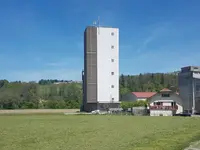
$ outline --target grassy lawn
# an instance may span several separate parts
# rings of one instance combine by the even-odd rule
[[[0,149],[3,150],[180,150],[188,146],[193,141],[200,140],[200,118],[168,117],[144,117],[122,116],[94,116],[74,115],[70,116],[60,115],[54,115],[0,115]]]

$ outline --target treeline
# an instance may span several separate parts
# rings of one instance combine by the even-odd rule
[[[38,83],[34,82],[23,82],[19,81],[13,82],[9,82],[6,80],[0,80],[0,109],[30,109],[32,108],[36,109],[43,108],[58,109],[62,109],[67,108],[67,109],[76,108],[80,108],[82,100],[82,84],[70,81],[69,83],[64,80],[40,80]],[[177,73],[164,74],[160,73],[153,74],[149,73],[144,74],[136,75],[121,75],[119,80],[120,82],[120,96],[128,93],[134,91],[158,91],[164,88],[171,88],[177,91],[178,84]],[[63,81],[66,84],[62,84]]]
[[[168,88],[174,91],[178,91],[178,72],[175,72],[171,73],[150,73],[135,75],[123,75],[123,73],[120,77],[120,96],[121,96],[129,92],[137,92],[141,91],[146,92],[157,92],[164,88]]]
[[[41,79],[38,83],[38,84],[43,85],[53,84],[58,83],[71,83],[74,81],[70,80],[64,80],[52,79],[44,80],[46,79]]]
[[[33,108],[36,109],[43,108],[60,109],[69,108],[67,109],[75,108],[79,108],[81,103],[82,95],[82,85],[77,83],[61,84],[57,84],[41,85],[37,83],[31,82],[27,83],[21,82],[9,82],[5,80],[1,80],[0,83],[0,109],[29,109]]]

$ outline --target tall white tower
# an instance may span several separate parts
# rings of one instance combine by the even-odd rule
[[[102,27],[90,26],[85,29],[84,38],[84,62],[83,85],[83,110],[88,111],[96,110],[97,109],[101,110],[105,110],[109,108],[114,108],[119,107],[119,28]]]

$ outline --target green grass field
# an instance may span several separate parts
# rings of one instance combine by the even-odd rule
[[[71,115],[67,116],[63,115],[32,115],[0,115],[0,149],[3,150],[180,150],[188,146],[193,141],[200,140],[200,118],[168,117],[144,117],[122,116],[110,116],[102,115],[104,116],[80,115]]]

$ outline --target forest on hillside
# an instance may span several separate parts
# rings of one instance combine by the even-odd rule
[[[35,109],[44,108],[57,109],[61,109],[68,108],[66,109],[76,108],[80,108],[82,100],[82,83],[70,81],[62,80],[47,80],[42,79],[38,83],[34,82],[23,82],[19,81],[13,82],[9,82],[6,80],[0,80],[0,109]],[[158,91],[164,88],[170,88],[173,90],[177,90],[178,84],[178,78],[177,73],[145,73],[147,74],[131,75],[121,75],[119,79],[120,85],[120,97],[123,95],[133,91]]]

